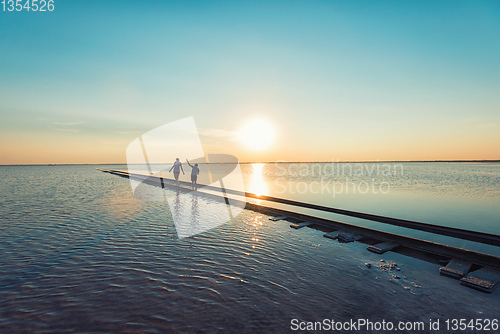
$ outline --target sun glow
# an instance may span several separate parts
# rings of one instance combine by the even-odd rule
[[[240,129],[238,133],[239,141],[249,148],[253,150],[259,151],[264,150],[271,146],[274,141],[276,136],[276,132],[273,126],[267,121],[263,119],[257,119],[248,122]]]

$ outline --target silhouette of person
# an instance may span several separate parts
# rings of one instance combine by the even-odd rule
[[[194,166],[189,163],[188,159],[186,159],[187,162],[190,167],[192,168],[191,175],[192,188],[193,190],[197,190],[197,178],[199,174],[199,168],[197,163],[196,162]]]
[[[181,169],[182,171],[182,173],[185,174],[183,168],[182,169],[182,164],[179,160],[179,158],[176,158],[176,160],[173,165],[170,169],[169,172],[173,169],[174,171],[174,177],[176,181],[176,185],[178,186],[180,185],[179,180],[179,176]]]

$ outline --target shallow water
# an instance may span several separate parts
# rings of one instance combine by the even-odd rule
[[[2,205],[0,231],[0,332],[199,332],[289,332],[292,318],[320,322],[323,318],[344,320],[362,317],[378,320],[428,321],[428,317],[498,317],[499,301],[497,293],[487,295],[459,286],[457,282],[438,276],[437,267],[394,254],[385,255],[386,261],[397,261],[407,279],[396,279],[375,265],[369,270],[364,262],[378,263],[380,256],[367,252],[362,244],[342,244],[324,239],[321,232],[308,229],[297,231],[290,229],[286,222],[270,222],[267,216],[246,210],[230,222],[191,238],[178,240],[169,207],[165,203],[141,201],[133,197],[127,179],[96,171],[94,166],[18,167],[1,167],[0,201]],[[201,198],[198,205],[211,205],[210,200]],[[245,169],[254,167],[242,165],[244,175],[252,175]]]
[[[246,177],[247,191],[343,209],[433,224],[496,234],[500,234],[500,164],[484,163],[279,163],[243,165],[242,170]],[[376,229],[489,253],[500,255],[498,247],[484,245],[427,233],[335,214],[262,202],[262,204],[355,224]]]

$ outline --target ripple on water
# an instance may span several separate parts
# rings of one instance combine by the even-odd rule
[[[374,254],[358,250],[356,246],[323,241],[322,232],[306,229],[296,231],[289,228],[287,222],[270,222],[268,216],[246,210],[232,221],[193,238],[177,239],[168,205],[139,201],[131,196],[128,180],[95,171],[87,166],[29,167],[9,172],[0,168],[6,181],[0,185],[3,208],[0,229],[0,281],[0,332],[102,331],[107,332],[155,331],[160,332],[194,332],[198,330],[233,332],[286,332],[291,318],[310,320],[352,317],[362,315],[383,317],[393,310],[392,304],[398,303],[401,319],[416,318],[411,309],[425,303],[432,313],[435,292],[418,296],[424,301],[413,300],[403,288],[397,291],[384,280],[379,280],[363,264],[369,261],[379,261]],[[458,309],[458,315],[467,315],[471,308],[480,309],[487,315],[497,301],[484,298],[469,308],[454,302],[448,307],[441,305],[439,312],[450,315]],[[467,291],[465,297],[475,299]],[[446,292],[448,284],[440,288]]]

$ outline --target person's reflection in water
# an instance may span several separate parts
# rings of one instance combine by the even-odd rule
[[[179,235],[185,235],[190,236],[196,234],[199,229],[200,221],[200,216],[198,200],[198,196],[194,193],[190,193],[185,190],[180,189],[176,189],[174,197],[171,201],[173,201],[172,214],[175,220]],[[191,206],[189,206],[189,197],[191,197]]]
[[[192,195],[191,204],[191,218],[192,228],[194,229],[198,229],[199,223],[199,218],[198,200],[198,196],[194,195]]]
[[[174,207],[175,215],[178,216],[180,215],[181,211],[181,203],[180,199],[179,190],[177,190],[175,196],[175,203]]]

